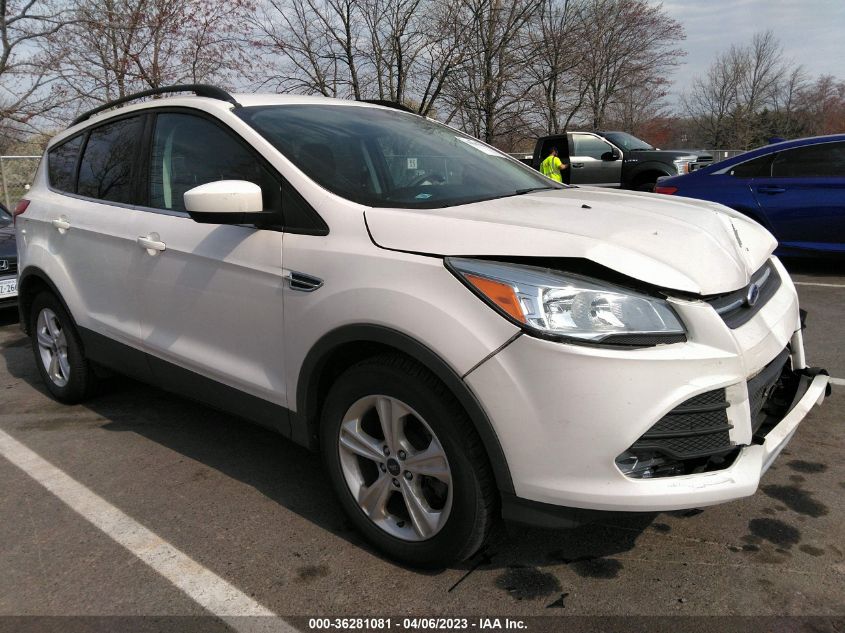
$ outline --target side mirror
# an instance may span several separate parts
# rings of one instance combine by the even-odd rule
[[[620,158],[619,150],[614,149],[606,152],[601,155],[601,161],[614,161]]]
[[[184,193],[184,205],[191,219],[199,223],[222,224],[263,224],[278,216],[274,211],[263,211],[262,191],[259,186],[248,181],[232,180],[223,180],[208,183],[195,187]]]

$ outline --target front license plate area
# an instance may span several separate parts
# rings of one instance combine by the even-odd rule
[[[0,299],[16,296],[17,294],[17,281],[14,279],[6,281],[0,281]]]

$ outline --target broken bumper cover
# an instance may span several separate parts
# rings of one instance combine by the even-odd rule
[[[754,494],[758,486],[760,478],[790,441],[797,427],[813,406],[821,403],[831,390],[827,373],[812,367],[797,372],[799,378],[792,406],[783,418],[767,432],[762,442],[741,448],[739,455],[731,467],[721,471],[684,476],[637,481],[637,494],[642,504],[641,512],[681,509],[714,504]],[[545,528],[568,528],[599,520],[607,520],[615,514],[624,514],[621,510],[614,511],[562,506],[525,499],[505,493],[502,499],[502,514],[504,519],[511,522]],[[629,510],[631,499],[625,499],[625,509]]]
[[[504,517],[533,524],[546,524],[541,516],[563,514],[563,524],[580,522],[586,510],[630,512],[672,511],[718,504],[754,494],[762,476],[814,405],[822,401],[828,389],[828,376],[806,367],[797,295],[785,271],[782,285],[750,322],[732,330],[709,304],[699,301],[671,300],[688,329],[688,342],[630,350],[568,345],[523,335],[464,377],[483,405],[501,445],[514,482],[514,495],[503,498]],[[678,473],[639,478],[626,475],[616,461],[648,433],[669,414],[674,414],[673,425],[698,402],[713,407],[720,402],[718,452],[726,458],[721,462],[687,468]],[[773,392],[772,406],[760,423],[761,399],[767,403]],[[690,452],[706,453],[706,448],[691,447]]]

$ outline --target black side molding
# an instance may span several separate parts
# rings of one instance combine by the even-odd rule
[[[87,356],[97,364],[180,396],[194,400],[204,405],[256,423],[278,432],[286,437],[290,438],[290,412],[286,408],[201,375],[85,328],[77,327]]]

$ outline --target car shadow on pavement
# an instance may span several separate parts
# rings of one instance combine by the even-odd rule
[[[782,262],[791,275],[802,274],[811,275],[819,277],[845,277],[845,257],[834,258],[800,257],[783,257]]]
[[[319,456],[295,444],[272,431],[183,398],[123,377],[114,377],[102,393],[86,402],[83,406],[106,420],[100,427],[108,431],[134,433],[245,484],[299,516],[356,546],[361,547],[391,565],[396,564],[382,557],[365,542],[338,505]],[[504,570],[503,583],[528,588],[543,581],[543,572],[533,571],[542,566],[568,564],[583,576],[614,578],[623,564],[613,557],[633,548],[637,538],[654,520],[655,514],[632,514],[609,518],[607,522],[560,531],[533,529],[498,523],[484,549],[469,560],[451,567],[466,572],[462,578],[479,568]],[[0,345],[0,351],[12,376],[25,382],[47,398],[47,392],[39,377],[23,332]],[[440,570],[414,572],[438,575]]]
[[[9,307],[7,308],[0,309],[0,327],[4,326],[17,324],[19,321],[19,316],[18,311],[16,307]]]

